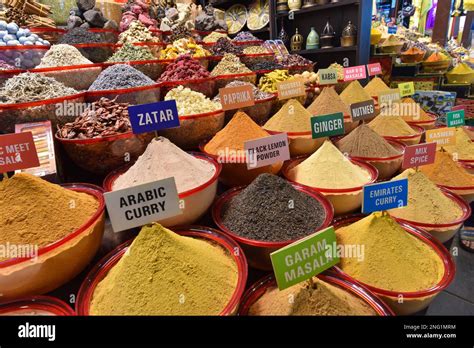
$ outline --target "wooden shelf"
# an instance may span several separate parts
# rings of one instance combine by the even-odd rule
[[[360,0],[340,0],[339,2],[326,4],[327,5],[316,5],[298,10],[297,11],[293,11],[294,15],[296,16],[317,11],[323,11],[321,10],[331,9],[343,6],[358,4]],[[277,18],[288,17],[288,14],[277,14]]]
[[[295,51],[291,53],[301,54],[299,55],[312,54],[333,53],[340,52],[344,52],[357,51],[357,46],[350,46],[348,47],[337,47],[322,49],[314,49]]]

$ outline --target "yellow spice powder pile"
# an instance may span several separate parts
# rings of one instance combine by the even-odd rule
[[[92,217],[97,210],[99,204],[94,196],[66,189],[29,174],[20,173],[0,182],[0,245],[8,243],[20,245],[24,244],[37,245],[41,248],[62,239],[82,226]],[[5,260],[0,257],[0,261]]]
[[[290,316],[307,315],[328,316],[375,315],[375,312],[367,303],[350,293],[315,277],[314,276],[312,285],[308,282],[303,282],[281,291],[277,288],[270,289],[252,305],[249,311],[249,315],[256,316],[267,316],[271,315]]]
[[[352,104],[361,102],[371,100],[372,98],[364,89],[361,85],[358,80],[354,80],[344,90],[340,95],[340,97],[344,103],[348,106]]]
[[[420,167],[420,171],[427,175],[434,183],[451,187],[474,187],[474,175],[469,174],[465,169],[452,159],[452,155],[444,151],[438,151],[436,154],[435,162],[432,164]]]
[[[456,143],[453,145],[444,146],[444,148],[449,154],[457,156],[457,160],[474,160],[474,142],[470,138],[466,131],[461,128],[456,128]]]
[[[385,116],[379,115],[367,125],[381,136],[407,136],[416,134],[417,132],[400,117],[398,116]]]
[[[439,283],[444,273],[444,266],[442,260],[431,247],[407,232],[394,220],[390,216],[379,213],[374,213],[348,226],[340,228],[336,231],[337,243],[341,245],[360,245],[364,247],[364,257],[362,261],[357,258],[342,258],[339,265],[345,273],[362,282],[378,288],[392,291],[409,292],[419,291],[428,289]]]
[[[408,178],[408,206],[390,210],[390,215],[406,220],[432,224],[448,223],[456,220],[462,216],[462,210],[456,203],[446,196],[443,193],[435,184],[431,182],[427,176],[421,172],[417,172],[412,169],[408,169],[391,180],[396,180],[404,178]]]
[[[334,87],[326,87],[322,89],[320,94],[307,109],[311,114],[316,116],[320,115],[324,115],[336,113],[341,112],[345,115],[350,115],[350,111],[349,107],[345,104],[337,93]]]
[[[291,99],[273,116],[267,121],[263,127],[264,129],[272,131],[299,132],[311,132],[311,119],[312,115],[302,106],[300,102],[294,99]]]
[[[91,315],[219,315],[229,302],[236,288],[238,275],[236,264],[227,251],[221,247],[204,240],[179,235],[157,224],[144,226],[125,254],[98,285],[94,292],[90,310]]]
[[[374,77],[364,88],[364,89],[370,96],[374,97],[378,97],[379,93],[383,92],[387,92],[391,90],[390,89],[381,78],[377,77]]]
[[[320,188],[340,189],[357,187],[365,184],[370,181],[370,174],[360,167],[354,164],[339,151],[330,141],[326,141],[315,153],[289,171],[289,175],[290,179],[295,181],[304,185]]]

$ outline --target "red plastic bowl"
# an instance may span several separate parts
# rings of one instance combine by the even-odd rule
[[[211,228],[196,226],[177,228],[174,232],[182,236],[185,236],[204,239],[218,244],[226,249],[233,258],[237,265],[238,273],[238,279],[236,288],[230,301],[222,311],[221,316],[231,315],[235,313],[245,288],[248,274],[248,270],[247,261],[244,253],[236,242],[221,232]],[[109,271],[113,268],[128,249],[133,239],[121,245],[105,256],[89,273],[83,282],[79,290],[76,303],[76,311],[78,315],[89,315],[89,309],[93,294],[97,286],[106,276]]]
[[[404,315],[409,314],[413,314],[427,307],[434,297],[443,290],[447,288],[454,278],[456,270],[455,264],[448,250],[435,238],[423,230],[404,222],[398,222],[403,229],[429,246],[433,249],[441,259],[445,268],[443,276],[439,283],[426,290],[411,292],[399,292],[382,289],[357,281],[379,296],[390,306],[395,313]],[[351,224],[365,217],[365,215],[359,214],[335,220],[334,227],[337,232],[337,229]],[[335,269],[346,279],[353,280],[357,280],[345,273],[343,270],[336,266]],[[409,300],[413,300],[414,308],[407,308],[403,306],[409,302]],[[403,296],[405,300],[402,304],[398,304],[399,295]]]
[[[58,115],[58,107],[68,103],[68,107],[72,104],[84,104],[85,93],[81,92],[73,95],[37,101],[31,102],[11,104],[0,104],[0,133],[15,133],[15,124],[30,123],[41,121],[51,121],[53,130],[66,123],[74,121],[77,115]]]
[[[353,156],[348,153],[348,157],[354,160],[365,162],[369,163],[377,169],[379,173],[379,179],[388,179],[392,177],[400,168],[402,164],[405,151],[406,145],[398,141],[392,140],[388,140],[386,141],[400,153],[394,156],[384,157],[365,157]],[[336,142],[339,141],[340,137],[339,139],[334,141]]]
[[[340,275],[333,271],[326,271],[325,273],[317,275],[318,278],[334,286],[336,286],[350,293],[363,300],[380,316],[393,316],[394,314],[392,310],[365,286],[353,280],[342,278]],[[242,298],[241,304],[238,315],[243,316],[247,316],[250,309],[257,300],[264,295],[266,291],[276,287],[276,281],[273,274],[269,274],[252,285],[245,293]]]
[[[133,134],[131,131],[126,133],[104,137],[88,139],[67,139],[58,137],[58,133],[55,134],[55,138],[64,148],[67,154],[76,165],[89,172],[98,175],[104,175],[124,165],[127,153],[131,161],[135,161],[146,149],[148,145],[154,137],[154,133]]]
[[[0,316],[10,316],[23,315],[29,316],[40,315],[63,316],[75,316],[76,314],[68,304],[56,298],[48,296],[33,296],[2,304],[0,304]],[[41,313],[34,314],[39,311]]]
[[[81,226],[61,239],[44,247],[38,248],[37,261],[30,258],[22,258],[10,259],[0,262],[0,291],[3,295],[2,299],[9,300],[49,292],[59,287],[80,273],[89,263],[95,255],[100,246],[104,229],[105,206],[102,189],[94,185],[86,184],[63,184],[62,187],[78,192],[85,193],[95,198],[98,202],[98,207],[95,213]]]
[[[241,186],[229,190],[218,197],[212,208],[212,216],[214,223],[218,226],[220,230],[239,243],[246,253],[250,266],[263,270],[272,270],[270,254],[275,251],[296,241],[294,240],[274,242],[248,239],[237,234],[227,228],[222,221],[222,210],[225,204],[243,190],[246,186]],[[333,219],[334,215],[334,210],[330,202],[322,195],[314,191],[300,185],[292,184],[295,189],[311,197],[319,202],[323,206],[326,216],[321,226],[316,231],[308,231],[307,236],[328,227]]]
[[[421,127],[426,130],[434,128],[438,117],[437,115],[431,113],[427,113],[427,115],[432,119],[428,120],[420,121],[409,120],[411,121],[405,121],[411,126],[417,126]]]
[[[297,158],[289,161],[282,170],[284,177],[291,182],[293,182],[317,191],[325,195],[328,200],[330,201],[334,208],[335,215],[344,215],[358,210],[362,204],[362,192],[363,186],[375,182],[378,178],[378,170],[373,166],[367,163],[349,159],[354,164],[362,168],[370,174],[370,180],[363,185],[357,187],[336,189],[337,188],[324,188],[312,187],[296,182],[290,178],[289,174],[290,170],[307,158]]]
[[[414,129],[417,133],[412,135],[400,136],[382,136],[387,140],[393,140],[401,142],[408,146],[413,145],[420,143],[422,137],[425,132],[425,129],[419,126],[414,125],[410,125],[410,127]]]

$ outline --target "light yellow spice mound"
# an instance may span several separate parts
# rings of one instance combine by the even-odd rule
[[[326,141],[315,153],[289,171],[289,178],[297,182],[309,186],[321,188],[341,189],[357,187],[365,184],[370,181],[370,174],[365,170],[354,164],[339,151],[330,141]]]
[[[374,213],[348,226],[340,228],[336,231],[337,243],[343,245],[360,245],[364,247],[364,258],[362,262],[355,258],[342,258],[339,265],[345,273],[362,282],[381,289],[393,291],[410,292],[425,290],[434,286],[442,279],[444,272],[444,266],[441,259],[432,248],[406,231],[388,215],[383,216],[379,213]]]
[[[413,169],[408,169],[391,180],[396,180],[404,178],[408,178],[408,206],[390,210],[390,215],[407,220],[432,224],[444,224],[452,222],[456,220],[462,216],[462,210],[456,203],[446,196],[443,193],[426,175],[421,172],[417,172]]]
[[[385,116],[379,115],[367,125],[381,136],[407,136],[416,134],[417,132],[400,117],[398,116]]]
[[[179,235],[157,224],[144,227],[124,255],[95,289],[90,309],[91,315],[219,315],[229,302],[236,288],[238,275],[236,264],[226,250],[219,246],[204,240]]]

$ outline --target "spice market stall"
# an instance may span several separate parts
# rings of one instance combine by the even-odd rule
[[[370,20],[369,2],[345,1],[317,4],[308,0],[303,7],[291,2],[257,1],[204,3],[131,0],[106,6],[103,1],[76,0],[69,15],[36,1],[9,1],[0,23],[0,202],[0,253],[0,315],[14,315],[38,303],[63,315],[98,316],[321,316],[474,315],[473,279],[472,275],[474,178],[474,151],[470,89],[474,75],[467,51],[412,39],[408,30],[394,31],[384,24],[373,24],[372,56],[365,36]],[[321,12],[332,18],[323,29],[316,49],[311,34],[304,49],[296,47],[300,38],[296,34],[291,43],[275,35],[277,18],[283,27],[305,26]],[[455,300],[465,302],[466,306],[451,305]],[[30,314],[44,314],[34,306]],[[390,56],[390,70],[383,64]],[[337,21],[338,39],[332,26]]]

